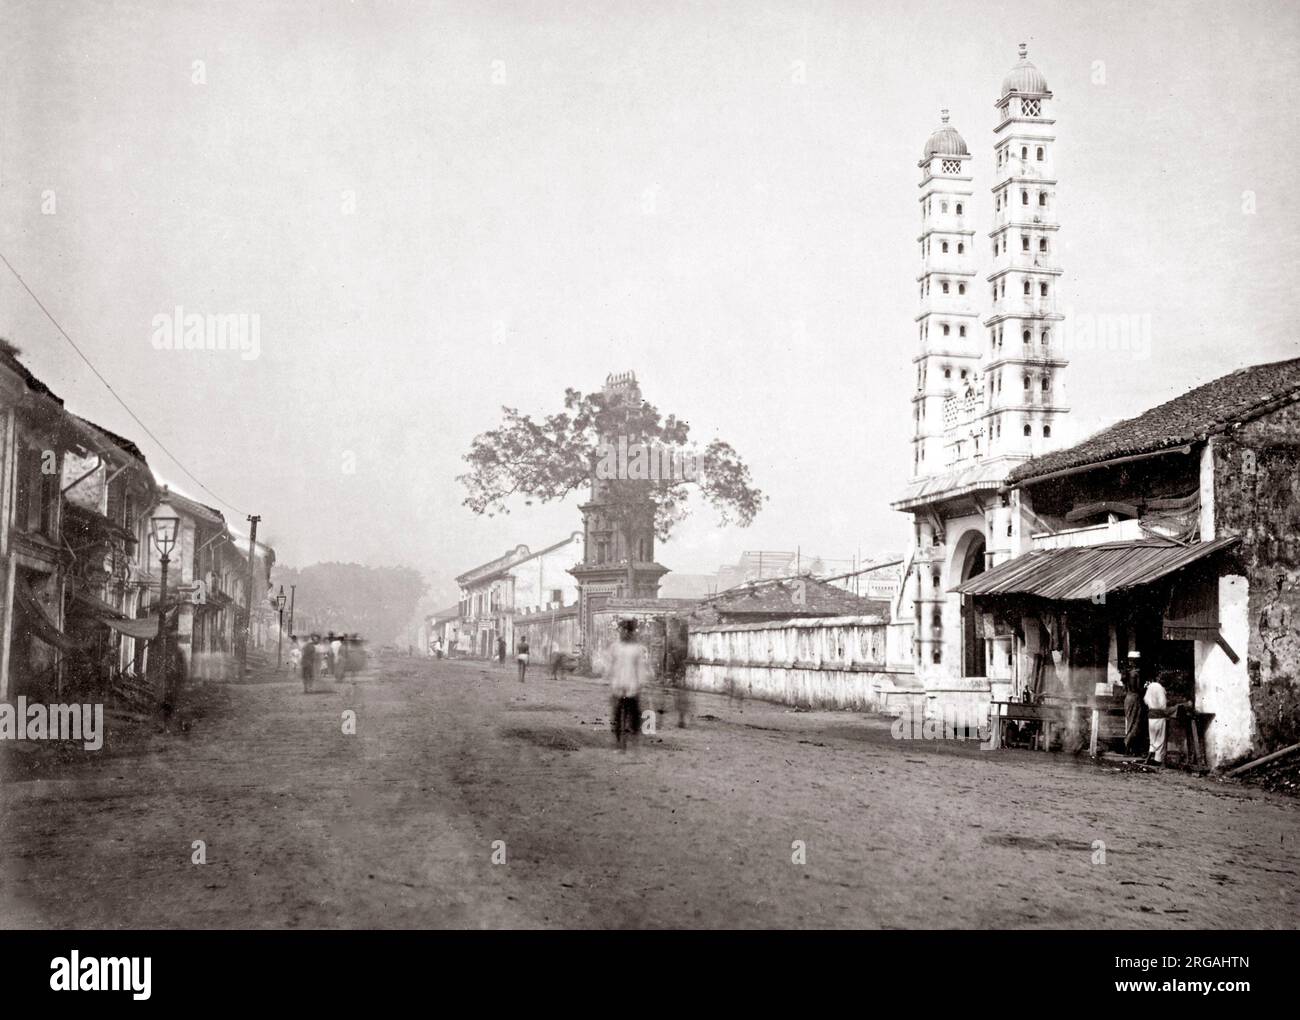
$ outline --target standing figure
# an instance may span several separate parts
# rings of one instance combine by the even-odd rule
[[[336,635],[331,630],[324,641],[322,674],[327,675],[333,674],[334,669],[334,648],[336,640]]]
[[[300,672],[302,657],[302,653],[301,642],[297,635],[291,635],[291,639],[292,645],[289,657],[290,662],[291,672],[296,673]]]
[[[333,636],[331,631],[328,639],[315,634],[317,667],[316,675],[323,678],[327,678],[332,670],[332,665],[330,651],[330,642]]]
[[[316,662],[316,647],[317,635],[312,634],[303,645],[301,651],[301,667],[304,693],[310,693],[314,686]]]
[[[333,675],[336,680],[341,682],[345,678],[346,668],[346,652],[342,634],[333,638],[330,645],[332,659]]]
[[[1167,696],[1164,686],[1156,679],[1148,684],[1144,698],[1149,715],[1148,725],[1150,744],[1148,760],[1153,758],[1158,765],[1163,765],[1166,751],[1167,721],[1164,715],[1167,705]]]
[[[620,639],[611,650],[608,669],[611,687],[611,723],[620,751],[626,751],[628,736],[635,737],[640,733],[640,693],[650,672],[647,652],[636,640],[636,620],[622,620],[619,625]]]
[[[519,682],[525,682],[525,675],[528,662],[529,644],[526,637],[521,637],[518,643],[517,649],[518,653],[517,655]]]
[[[1144,751],[1142,729],[1143,699],[1143,690],[1140,675],[1140,652],[1130,650],[1122,670],[1122,678],[1125,689],[1124,708],[1125,729],[1124,734],[1125,754],[1136,756]]]
[[[667,641],[665,653],[665,672],[667,681],[674,694],[674,706],[678,715],[677,724],[678,728],[684,728],[687,724],[686,720],[692,711],[691,694],[687,686],[686,667],[686,647],[671,640]]]
[[[505,659],[506,659],[507,647],[504,637],[499,636],[497,640],[497,657],[500,665],[504,665]]]

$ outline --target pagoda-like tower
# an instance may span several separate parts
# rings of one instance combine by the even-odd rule
[[[1067,361],[1062,352],[1059,333],[1058,289],[1062,272],[1058,259],[1054,121],[1051,108],[1052,94],[1042,73],[1027,58],[1027,46],[1020,44],[1020,60],[1004,78],[996,107],[993,201],[992,267],[988,276],[991,304],[985,323],[987,357],[983,379],[986,406],[984,428],[990,456],[1019,459],[1044,453],[1061,443],[1061,419],[1067,412],[1063,382]]]
[[[605,479],[593,477],[591,498],[580,507],[583,518],[584,547],[583,560],[568,571],[577,579],[579,591],[579,618],[585,647],[590,632],[592,615],[614,598],[657,598],[660,580],[669,569],[655,562],[655,506],[643,488],[649,483],[633,479]],[[607,400],[641,404],[642,396],[633,372],[608,375],[602,391]],[[617,447],[619,436],[606,436],[603,440]]]
[[[941,125],[930,135],[918,164],[921,172],[919,203],[921,212],[919,295],[915,364],[916,382],[913,397],[913,478],[933,474],[980,454],[978,438],[967,425],[981,426],[978,416],[963,412],[978,396],[981,348],[975,299],[976,275],[971,200],[970,152],[963,138],[949,123],[948,109],[941,110]]]

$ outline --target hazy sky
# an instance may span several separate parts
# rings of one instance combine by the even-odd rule
[[[771,500],[749,531],[721,529],[703,506],[658,556],[676,571],[706,571],[752,547],[843,555],[904,547],[907,518],[887,508],[907,477],[918,255],[917,158],[944,105],[975,154],[975,223],[991,223],[993,100],[1022,40],[1056,95],[1061,306],[1069,315],[1150,315],[1151,353],[1077,352],[1065,380],[1078,436],[1244,364],[1297,356],[1297,311],[1297,7],[1279,3],[704,3],[74,2],[4,0],[0,61],[0,241],[3,252],[129,404],[206,485],[244,511],[257,511],[282,560],[298,565],[329,559],[416,565],[447,595],[452,576],[521,542],[540,547],[579,525],[575,507],[519,508],[506,520],[478,520],[461,506],[461,454],[506,404],[541,414],[557,408],[565,387],[597,388],[608,371],[636,370],[647,398],[738,447]],[[0,329],[73,410],[138,440],[158,474],[211,503],[135,426],[1,266]],[[191,313],[260,315],[261,355],[154,349],[153,318],[178,306]]]

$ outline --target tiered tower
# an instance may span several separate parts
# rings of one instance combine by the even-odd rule
[[[989,455],[1018,459],[1039,455],[1060,444],[1060,418],[1067,413],[1063,382],[1067,361],[1060,346],[1057,290],[1062,272],[1058,262],[1054,119],[1051,115],[1052,94],[1042,73],[1027,59],[1027,46],[1020,44],[1020,61],[1004,78],[996,108],[993,200],[992,269],[988,276],[991,303],[989,316],[985,319],[984,426]]]
[[[947,109],[941,111],[941,125],[929,137],[918,165],[921,170],[919,203],[921,212],[919,296],[917,352],[913,359],[916,370],[916,386],[913,398],[913,478],[933,474],[980,454],[978,437],[968,428],[954,428],[960,416],[980,424],[978,416],[965,414],[965,405],[978,399],[980,346],[975,305],[976,273],[974,258],[975,233],[971,221],[972,178],[968,166],[971,156],[963,138],[950,124]]]
[[[952,589],[967,579],[1027,550],[1028,525],[1016,494],[1006,490],[1008,476],[1020,462],[1061,446],[1066,404],[1062,377],[1067,364],[1059,331],[1058,286],[1062,273],[1058,262],[1054,124],[1049,87],[1021,44],[1020,59],[1003,80],[996,104],[993,226],[987,241],[993,255],[985,292],[975,282],[977,255],[983,255],[968,227],[972,189],[967,145],[947,121],[928,138],[921,161],[922,259],[913,405],[912,472],[905,490],[891,506],[912,515],[913,539],[906,585],[896,607],[898,620],[914,617],[914,663],[933,700],[985,713],[993,684],[1006,684],[1012,667],[1010,635],[985,632],[982,617]],[[977,332],[975,308],[987,311]]]
[[[660,580],[669,570],[655,561],[655,507],[646,488],[648,483],[634,479],[603,479],[593,475],[591,499],[579,507],[583,517],[584,549],[583,560],[568,571],[576,578],[579,590],[580,624],[585,647],[589,654],[593,614],[616,598],[657,598]],[[609,374],[601,393],[609,403],[635,407],[644,402],[634,372]],[[600,437],[617,447],[619,436]]]

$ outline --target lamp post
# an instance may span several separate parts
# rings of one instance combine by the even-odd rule
[[[284,616],[284,607],[286,602],[286,598],[283,585],[281,585],[278,593],[273,600],[278,612],[279,620],[279,625],[277,639],[277,672],[282,668],[282,648]]]
[[[174,509],[164,500],[155,509],[150,520],[151,535],[159,553],[160,576],[159,615],[158,631],[159,671],[163,685],[164,711],[171,712],[175,695],[168,678],[168,652],[166,636],[166,603],[169,556],[176,542],[179,528],[179,518]]]

